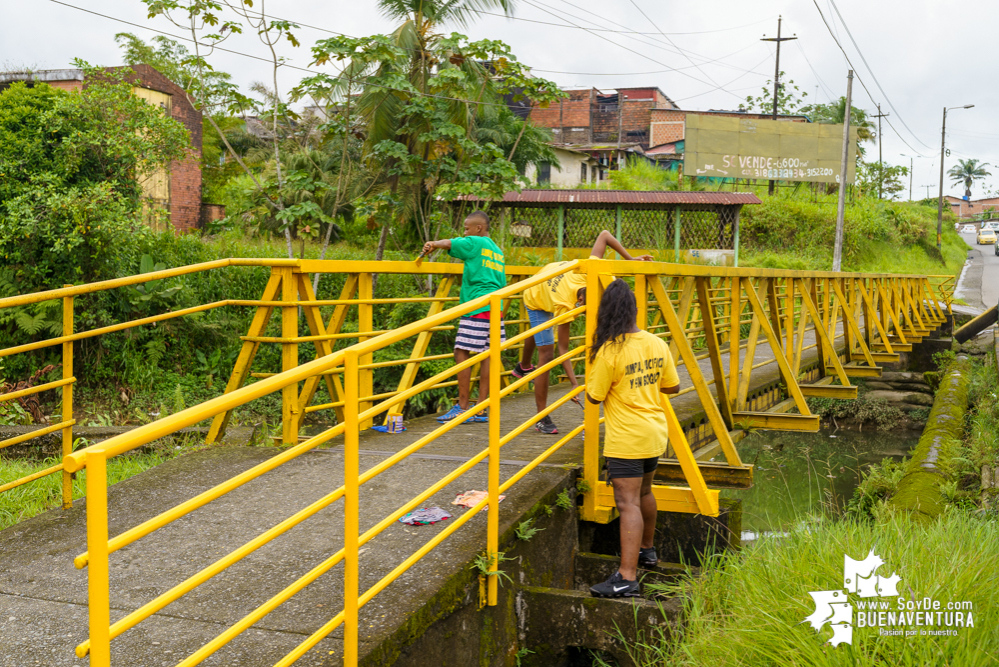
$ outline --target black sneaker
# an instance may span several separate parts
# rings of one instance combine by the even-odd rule
[[[524,377],[535,370],[534,365],[529,368],[523,368],[519,361],[512,370],[511,373],[514,377],[519,379]]]
[[[638,562],[638,566],[645,569],[652,569],[657,566],[658,562],[656,551],[654,547],[648,548],[641,548],[639,553]]]
[[[546,416],[535,424],[535,428],[542,434],[555,434],[559,433],[550,416]]]
[[[627,597],[638,597],[640,594],[640,587],[638,581],[629,581],[624,579],[619,572],[615,572],[608,580],[590,588],[591,594],[596,597],[610,598]]]

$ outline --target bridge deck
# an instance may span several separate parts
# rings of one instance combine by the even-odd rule
[[[111,606],[113,622],[335,488],[343,480],[342,446],[333,440],[329,449],[308,453],[111,556]],[[74,657],[73,648],[87,637],[87,571],[73,568],[72,558],[85,550],[85,500],[79,500],[70,511],[54,510],[0,532],[0,665],[14,667],[31,664],[67,667],[87,662]],[[336,503],[111,642],[114,665],[174,665],[343,546],[342,503]],[[269,448],[216,447],[178,458],[109,489],[110,533],[111,537],[257,464],[277,451]],[[337,566],[202,664],[209,665],[270,666],[338,612],[342,604],[342,566]],[[361,656],[390,633],[453,573],[466,566],[485,545],[485,516],[483,512],[361,610]],[[362,487],[360,516],[362,531],[486,447],[486,423],[460,426]],[[501,533],[566,478],[582,457],[582,439],[578,437],[513,488],[501,506]],[[398,524],[362,548],[361,591],[365,590],[438,532],[444,524],[414,528]],[[361,470],[366,469],[430,431],[437,424],[430,416],[408,422],[408,432],[396,436],[368,431],[361,435]],[[502,481],[555,440],[531,430],[503,448]],[[486,486],[486,465],[480,464],[426,502],[459,514],[467,510],[449,505],[457,493]],[[530,418],[534,408],[532,394],[504,399],[502,410],[504,432]],[[339,629],[295,664],[304,665],[341,664]],[[552,416],[564,431],[580,422],[582,410],[569,402]],[[674,404],[681,420],[701,410],[695,392],[677,398]],[[778,374],[775,363],[753,372],[754,388],[768,384]],[[773,357],[768,344],[757,347],[756,363]],[[700,361],[706,378],[712,377],[708,359]],[[814,348],[803,355],[803,366],[816,357]],[[691,385],[681,365],[682,386]],[[553,387],[553,398],[565,390]]]

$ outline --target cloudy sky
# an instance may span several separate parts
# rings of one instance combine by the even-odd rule
[[[516,0],[513,19],[484,13],[466,28],[452,27],[474,38],[503,39],[535,73],[567,87],[592,86],[609,91],[616,87],[655,85],[685,109],[732,109],[749,94],[755,95],[774,72],[774,45],[759,39],[776,35],[777,16],[783,16],[782,36],[796,35],[798,40],[782,44],[781,67],[811,101],[827,102],[845,93],[848,65],[833,36],[839,40],[860,76],[854,85],[854,103],[871,112],[879,102],[893,127],[883,125],[885,163],[908,165],[913,155],[913,194],[919,197],[937,193],[942,108],[974,104],[976,108],[949,112],[947,170],[960,158],[975,158],[991,163],[993,175],[973,190],[973,198],[999,189],[999,92],[994,31],[999,14],[996,0],[705,0],[701,2],[661,0]],[[50,0],[0,0],[0,65],[46,69],[66,67],[75,56],[102,66],[120,64],[121,56],[113,35],[126,30],[148,40],[157,33],[146,28],[178,33],[165,19],[148,20],[141,0],[67,0],[67,5]],[[300,23],[301,48],[282,45],[281,52],[292,66],[308,67],[309,45],[333,32],[355,36],[390,31],[394,24],[381,16],[373,0],[258,0],[253,6],[277,17]],[[269,78],[268,65],[245,55],[268,57],[266,49],[251,33],[234,37],[226,46],[247,55],[219,53],[212,57],[216,67],[231,72],[241,86]],[[307,73],[287,68],[280,83],[286,89]],[[947,184],[944,192],[961,195],[963,189]],[[877,145],[868,145],[868,156],[877,156]],[[121,20],[85,13],[74,6]]]

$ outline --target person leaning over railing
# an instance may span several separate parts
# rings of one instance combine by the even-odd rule
[[[430,241],[423,246],[423,255],[428,254],[438,248],[447,249],[449,254],[463,261],[462,281],[458,303],[464,303],[506,287],[505,262],[504,253],[489,236],[489,217],[484,211],[474,211],[464,220],[464,237]],[[490,312],[488,304],[460,318],[454,350],[455,363],[460,363],[489,348],[489,324]],[[471,367],[457,373],[459,395],[458,402],[445,413],[436,419],[440,422],[448,422],[458,417],[469,408],[470,395]],[[486,401],[489,396],[489,383],[490,363],[488,357],[481,362],[478,401]],[[465,423],[488,422],[488,408],[466,419]],[[500,326],[501,338],[505,342],[505,329],[502,320]]]
[[[586,275],[570,272],[555,276],[548,280],[525,290],[523,298],[532,329],[585,303]],[[543,366],[554,358],[555,339],[552,327],[536,333],[525,341],[521,360],[512,371],[514,377],[521,378],[535,370],[531,362],[536,347],[538,351],[538,365]],[[603,230],[598,236],[591,250],[589,259],[602,259],[608,246],[618,252],[623,259],[649,261],[653,259],[649,254],[633,258],[610,232]],[[539,413],[546,407],[549,385],[549,375],[545,373],[534,379],[536,407]],[[566,354],[569,348],[571,319],[558,324],[558,338],[559,356]],[[546,416],[534,425],[538,431],[544,434],[558,434],[557,429],[550,416]],[[565,360],[562,365],[573,388],[578,385],[571,360]],[[544,269],[562,266],[568,262],[558,262],[546,265]]]
[[[590,354],[591,364],[586,381],[587,400],[594,404],[604,403],[605,430],[604,451],[608,478],[613,487],[615,501],[620,517],[620,539],[621,559],[619,569],[606,581],[591,587],[590,592],[597,597],[638,597],[637,567],[655,567],[658,558],[653,543],[657,514],[657,503],[652,491],[652,483],[659,457],[665,452],[668,440],[666,416],[658,393],[673,394],[679,392],[679,377],[667,344],[656,336],[638,328],[636,298],[624,280],[616,279],[607,288],[600,302],[597,325]]]

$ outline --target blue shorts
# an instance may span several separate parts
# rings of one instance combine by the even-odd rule
[[[549,321],[553,318],[553,314],[546,311],[534,310],[528,308],[527,311],[531,327],[532,328],[539,326]],[[554,327],[550,327],[539,331],[533,335],[536,346],[554,345],[555,341],[554,332]]]

